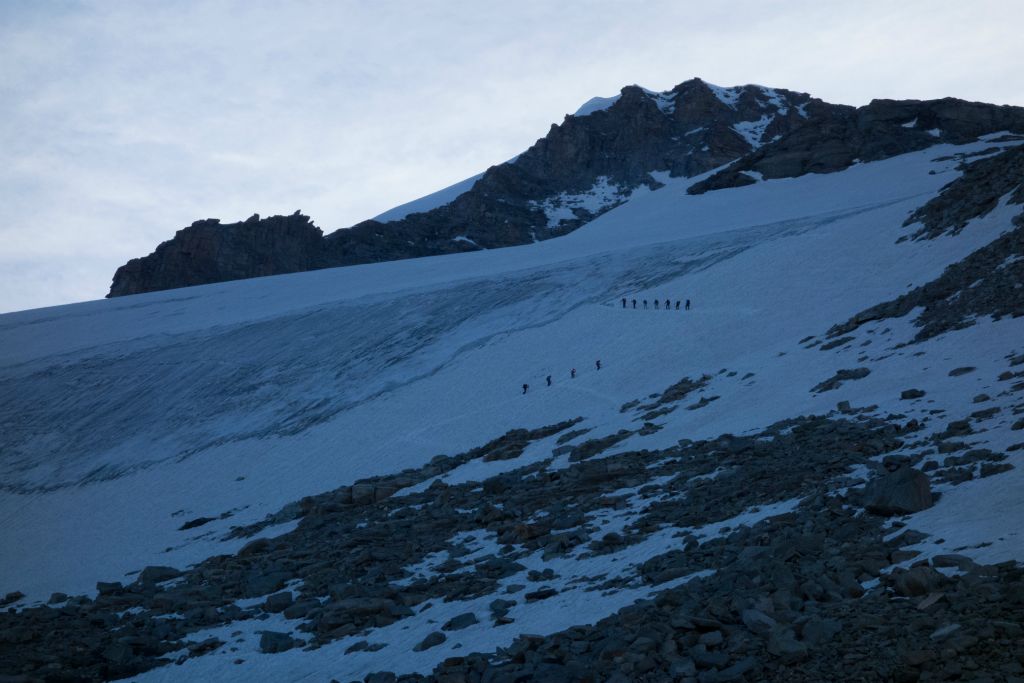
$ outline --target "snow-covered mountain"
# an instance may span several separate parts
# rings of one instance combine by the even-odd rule
[[[189,287],[0,316],[0,596],[0,675],[50,679],[217,680],[487,680],[916,680],[1019,676],[1024,609],[1022,451],[1024,440],[1024,138],[1000,128],[977,134],[967,117],[931,133],[935,103],[834,112],[826,126],[714,162],[699,174],[637,167],[629,200],[593,211],[583,198],[542,207],[546,222],[570,205],[591,215],[579,229],[535,243]],[[589,102],[571,120],[598,120],[630,98],[643,98],[658,116],[678,116],[678,98],[627,87],[620,98]],[[723,105],[752,91],[705,88]],[[801,118],[800,104],[777,104]]]
[[[322,268],[526,244],[566,234],[640,192],[659,187],[663,176],[690,177],[732,161],[837,108],[798,92],[755,86],[721,88],[694,78],[660,94],[629,85],[617,97],[592,100],[521,154],[476,176],[349,228],[325,236],[302,215],[221,225],[217,220],[197,221],[146,257],[129,261],[115,273],[110,296]]]

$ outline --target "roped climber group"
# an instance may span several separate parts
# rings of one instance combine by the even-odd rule
[[[547,375],[545,379],[547,386],[552,386],[552,375]],[[573,367],[570,371],[570,378],[575,379],[577,375],[577,370]],[[599,371],[603,367],[600,359],[595,361],[595,368]],[[529,385],[525,382],[522,386],[522,393],[525,394],[529,391]]]
[[[664,299],[664,310],[672,310],[672,301],[669,299]],[[654,309],[657,310],[661,307],[661,299],[654,299],[653,302]],[[679,310],[683,304],[683,300],[676,300],[674,306],[675,310]],[[691,303],[690,299],[685,299],[685,303],[684,310],[691,310]],[[628,308],[628,301],[625,297],[621,299],[622,307],[624,309]],[[647,299],[642,299],[642,305],[643,309],[649,309],[649,303]],[[631,299],[633,309],[637,309],[638,299]]]

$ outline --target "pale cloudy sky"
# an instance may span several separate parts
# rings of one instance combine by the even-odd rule
[[[873,98],[933,98],[947,96],[1024,106],[1023,3],[1017,0],[787,1],[530,1],[343,1],[237,2],[0,0],[0,312],[101,298],[117,265],[151,250],[197,218],[218,217],[226,222],[301,209],[326,231],[345,227],[469,176],[519,153],[591,96],[609,96],[631,82],[661,91],[695,75],[722,85],[756,83],[805,91],[829,101],[859,105]]]

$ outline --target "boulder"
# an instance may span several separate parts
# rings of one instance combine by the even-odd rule
[[[432,632],[413,648],[417,653],[432,648],[445,642],[447,638],[442,632]]]
[[[894,587],[897,594],[906,597],[913,597],[926,595],[941,587],[947,580],[944,575],[928,566],[918,566],[906,571],[894,574]]]
[[[445,631],[451,631],[460,630],[472,625],[477,624],[478,620],[474,613],[470,612],[467,612],[454,617],[446,622],[442,628]]]
[[[260,640],[260,651],[266,653],[277,653],[286,651],[294,647],[295,641],[289,634],[285,633],[270,631],[264,631]]]
[[[768,651],[785,662],[792,663],[804,660],[808,654],[808,648],[806,644],[796,639],[794,632],[787,628],[776,627],[771,633],[768,642]]]
[[[148,566],[140,572],[137,580],[139,584],[146,585],[151,585],[176,578],[180,576],[181,572],[175,568],[164,566]]]
[[[776,620],[759,610],[755,609],[745,609],[741,615],[744,625],[753,632],[762,635],[770,633],[777,623]]]
[[[903,467],[874,479],[866,486],[864,496],[864,506],[871,513],[886,516],[908,514],[929,508],[934,504],[928,476],[916,469],[909,467]]]
[[[269,596],[264,603],[264,608],[267,612],[275,613],[281,612],[293,604],[293,597],[291,591],[283,591]]]

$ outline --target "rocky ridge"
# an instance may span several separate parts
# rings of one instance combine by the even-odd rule
[[[856,163],[876,161],[929,147],[939,143],[962,144],[986,135],[1002,132],[1024,133],[1024,108],[1005,105],[1000,106],[946,98],[938,100],[919,101],[874,100],[867,105],[857,108],[835,105],[822,111],[820,116],[779,139],[751,152],[708,178],[691,186],[687,192],[694,194],[752,184],[759,178],[769,179],[801,176],[808,173],[828,173],[842,170]]]
[[[839,171],[855,163],[880,160],[940,143],[964,143],[995,132],[1024,133],[1024,108],[945,99],[926,101],[876,100],[861,108],[829,104],[802,93],[750,85],[724,89],[693,78],[662,94],[629,85],[608,106],[567,117],[515,160],[488,169],[472,188],[447,204],[386,223],[370,220],[323,236],[305,216],[275,217],[222,225],[215,218],[196,222],[143,258],[133,259],[116,271],[108,297],[252,277],[517,245],[565,235],[625,201],[640,186],[658,189],[657,175],[692,177],[732,162],[729,166],[688,189],[693,194],[751,184],[758,180]],[[985,187],[963,185],[982,205],[990,199]]]
[[[386,223],[369,220],[320,238],[306,217],[280,217],[221,225],[214,218],[195,223],[145,257],[132,260],[116,271],[108,297],[236,279],[525,244],[566,234],[627,199],[638,186],[660,187],[653,173],[690,177],[723,165],[824,115],[835,107],[805,94],[751,85],[724,89],[693,78],[664,93],[655,93],[629,85],[608,108],[567,117],[513,161],[489,168],[471,189],[444,206]]]

